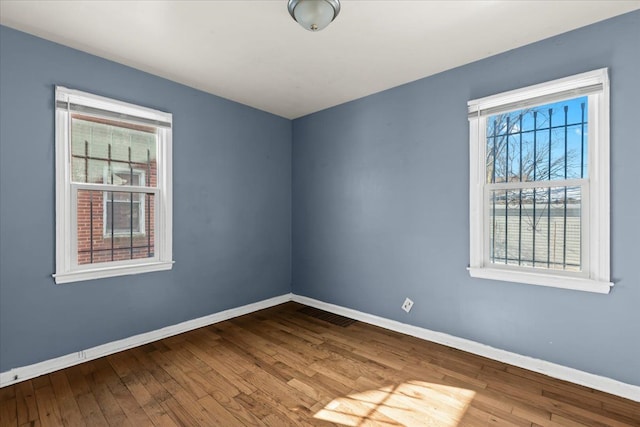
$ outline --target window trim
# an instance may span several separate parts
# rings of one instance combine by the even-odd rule
[[[609,89],[608,68],[597,70],[469,101],[468,106],[470,153],[470,263],[468,269],[471,277],[530,284],[608,294],[613,284],[610,280],[610,190]],[[589,129],[587,194],[583,195],[583,218],[588,225],[584,227],[583,238],[588,244],[584,245],[585,253],[585,271],[577,273],[512,266],[500,266],[488,263],[487,245],[488,237],[485,225],[488,212],[485,206],[485,182],[486,118],[490,115],[587,95],[589,102],[588,117]]]
[[[60,86],[55,86],[55,153],[56,175],[56,272],[52,275],[57,284],[157,271],[170,270],[174,262],[172,258],[172,114]],[[75,222],[77,215],[74,211],[74,191],[81,188],[101,190],[106,190],[99,184],[87,184],[71,183],[71,158],[70,133],[71,111],[85,112],[90,111],[92,115],[99,116],[104,113],[104,117],[148,126],[151,122],[157,129],[157,186],[153,188],[134,188],[143,191],[155,193],[156,232],[154,257],[146,259],[139,259],[80,265],[77,264],[77,243]]]

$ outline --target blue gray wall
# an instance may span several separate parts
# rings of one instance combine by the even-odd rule
[[[294,293],[452,335],[630,383],[640,386],[640,269],[639,184],[640,141],[638,130],[640,90],[640,12],[634,12],[295,120],[293,126],[293,286]],[[612,275],[616,287],[607,295],[469,278],[466,268],[469,261],[469,162],[467,100],[603,67],[611,67]],[[406,295],[416,302],[409,315],[399,309]]]
[[[118,64],[36,38],[5,27],[0,27],[0,368],[1,372],[169,325],[290,292],[291,206],[291,122]],[[174,113],[174,124],[174,269],[170,271],[55,286],[51,275],[55,268],[54,157],[54,85],[62,85]]]

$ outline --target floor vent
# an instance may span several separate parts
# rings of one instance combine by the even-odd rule
[[[314,318],[325,321],[338,326],[346,327],[356,322],[356,320],[345,317],[321,310],[313,307],[305,306],[297,311]]]

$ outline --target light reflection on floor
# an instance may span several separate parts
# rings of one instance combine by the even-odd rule
[[[475,392],[465,389],[422,381],[413,380],[397,385],[392,385],[373,390],[356,393],[343,397],[336,398],[315,414],[315,418],[352,427],[372,425],[387,427],[396,426],[424,426],[455,427],[463,417],[468,406],[475,396]]]

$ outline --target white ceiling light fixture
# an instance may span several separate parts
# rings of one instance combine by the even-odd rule
[[[297,22],[304,28],[310,31],[320,31],[330,24],[340,12],[340,4],[339,0],[288,0],[288,10],[293,19]]]

